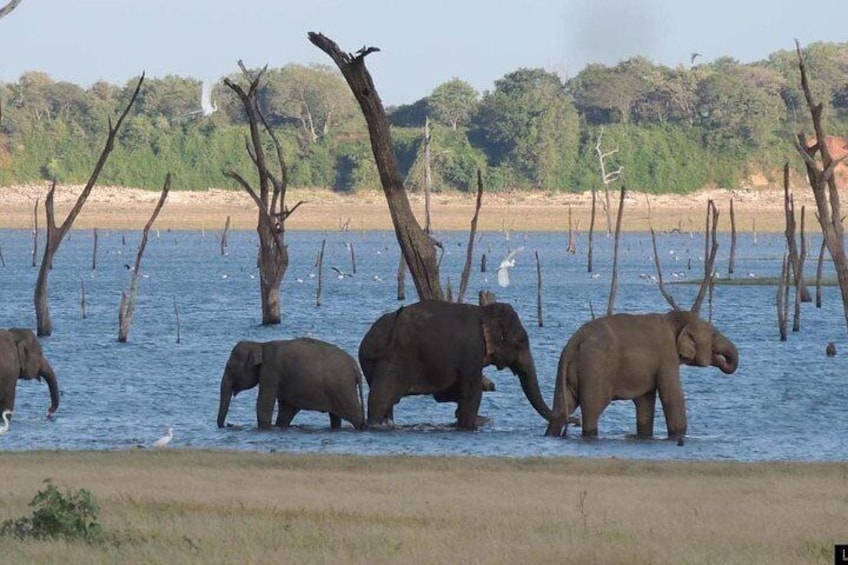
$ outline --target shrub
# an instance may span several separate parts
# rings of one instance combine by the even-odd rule
[[[62,538],[69,540],[82,540],[89,543],[100,542],[103,538],[103,528],[97,521],[99,507],[90,492],[84,488],[73,492],[67,490],[63,495],[50,479],[45,479],[46,488],[38,492],[29,505],[35,508],[32,516],[5,521],[0,527],[0,536],[14,536],[22,539],[30,537],[37,539]]]

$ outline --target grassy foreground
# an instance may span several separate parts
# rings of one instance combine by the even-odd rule
[[[848,463],[695,463],[576,459],[501,459],[430,457],[363,457],[168,450],[117,452],[42,452],[4,453],[0,459],[0,521],[30,515],[29,502],[48,476],[61,490],[89,488],[101,506],[99,520],[108,534],[104,545],[0,539],[3,563],[69,562],[76,563],[588,563],[831,563],[834,543],[848,542]]]

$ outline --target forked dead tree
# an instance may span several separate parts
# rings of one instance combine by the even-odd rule
[[[138,285],[138,279],[141,268],[141,261],[148,239],[148,235],[149,231],[159,214],[167,198],[170,188],[171,178],[171,174],[167,173],[160,197],[148,221],[143,229],[142,236],[138,249],[132,273],[129,294],[122,291],[122,296],[119,308],[119,326],[118,341],[122,343],[127,342],[129,332],[134,314]]]
[[[267,66],[252,76],[242,68],[249,81],[247,92],[237,83],[227,78],[223,81],[239,98],[247,116],[249,125],[249,135],[246,141],[246,149],[256,169],[259,181],[258,193],[244,177],[232,170],[224,171],[225,176],[234,180],[250,195],[258,209],[257,231],[260,243],[258,262],[260,274],[262,325],[280,324],[281,320],[280,286],[289,262],[287,248],[284,242],[285,221],[303,202],[298,202],[290,211],[285,204],[287,181],[287,170],[278,138],[268,124],[258,105],[257,90]],[[278,176],[271,172],[267,160],[263,130],[272,143],[279,171]]]
[[[790,189],[789,163],[787,161],[784,165],[783,175],[784,189],[785,235],[788,248],[788,255],[791,267],[791,271],[794,278],[794,286],[800,289],[800,298],[802,302],[807,302],[811,301],[811,297],[803,278],[803,272],[804,258],[799,254],[796,236],[796,224],[794,196]]]
[[[816,202],[817,212],[825,243],[833,261],[842,297],[844,317],[848,326],[848,266],[844,246],[844,234],[839,193],[834,172],[840,161],[832,158],[825,142],[826,138],[821,121],[823,105],[815,102],[810,89],[803,55],[799,44],[796,39],[796,51],[798,56],[802,87],[813,123],[815,138],[812,144],[807,142],[807,136],[800,132],[795,143],[798,152],[805,162],[808,180]]]
[[[91,192],[114,146],[116,136],[125,118],[134,104],[137,98],[144,80],[143,72],[127,105],[115,124],[109,118],[107,140],[98,160],[84,188],[73,207],[61,225],[57,226],[54,211],[54,196],[56,185],[55,178],[45,200],[46,222],[46,242],[34,293],[34,302],[38,336],[48,336],[52,334],[52,326],[47,298],[48,278],[55,254],[57,253],[62,240],[68,232]]]
[[[623,168],[620,166],[617,170],[606,172],[606,158],[611,156],[618,152],[618,148],[612,150],[604,153],[601,148],[603,129],[601,129],[596,142],[595,150],[598,157],[601,170],[601,177],[604,187],[604,202],[603,204],[606,215],[608,237],[612,232],[611,208],[609,190],[609,185],[613,182],[620,179]]]
[[[620,190],[620,198],[615,229],[613,261],[610,293],[608,299],[607,312],[606,316],[611,316],[614,311],[614,303],[618,288],[618,252],[621,226],[626,192],[626,188],[623,183]]]
[[[339,68],[360,106],[367,124],[373,153],[397,238],[420,299],[442,299],[442,295],[435,243],[418,223],[411,209],[404,187],[399,165],[393,148],[388,118],[369,72],[365,64],[365,56],[380,50],[375,47],[363,47],[354,54],[342,51],[335,42],[320,33],[310,32],[308,36],[310,41],[329,56]]]

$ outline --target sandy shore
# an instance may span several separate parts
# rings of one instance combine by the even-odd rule
[[[773,187],[735,190],[714,189],[683,196],[627,193],[622,228],[627,231],[646,231],[651,225],[658,230],[703,231],[707,200],[714,199],[720,211],[719,230],[730,231],[729,204],[733,197],[737,231],[783,231],[784,223],[782,189]],[[591,194],[554,194],[513,192],[484,194],[478,229],[482,231],[515,230],[528,231],[568,231],[570,208],[573,230],[587,231],[590,223]],[[383,192],[369,191],[347,196],[321,189],[290,189],[287,198],[289,208],[299,201],[305,201],[292,215],[287,224],[288,230],[339,230],[345,226],[351,230],[393,229]],[[172,191],[156,223],[158,229],[222,230],[229,215],[232,229],[254,229],[257,221],[256,207],[245,192],[211,189],[198,192]],[[73,227],[80,228],[142,229],[159,198],[159,192],[128,188],[95,186]],[[34,205],[39,200],[39,224],[44,225],[43,201],[49,186],[45,185],[0,187],[0,228],[32,228]],[[474,194],[436,193],[431,199],[431,219],[433,230],[468,230],[474,211]],[[81,192],[81,186],[58,186],[56,196],[57,223],[63,220]],[[813,222],[814,201],[808,186],[796,189],[796,208],[807,205],[807,226]],[[424,223],[424,199],[422,194],[409,194],[410,202],[420,223]],[[598,230],[606,229],[606,218],[599,201],[595,225]],[[618,200],[618,192],[611,194],[613,226]]]

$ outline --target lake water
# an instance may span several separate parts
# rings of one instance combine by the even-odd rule
[[[48,392],[43,382],[20,382],[13,425],[0,440],[1,450],[64,449],[123,449],[147,446],[173,426],[173,447],[241,450],[374,454],[425,454],[491,456],[576,456],[708,460],[842,460],[848,453],[848,369],[848,343],[838,288],[825,287],[823,308],[803,304],[801,330],[780,343],[776,324],[775,286],[716,285],[712,308],[713,323],[738,345],[741,366],[729,377],[714,368],[682,368],[689,420],[689,437],[683,448],[665,440],[636,441],[633,402],[615,402],[602,414],[598,441],[567,439],[543,437],[545,424],[524,398],[517,379],[508,371],[485,370],[498,391],[484,394],[481,410],[492,422],[473,433],[450,430],[455,404],[438,404],[429,397],[407,397],[395,409],[395,430],[331,432],[327,415],[301,412],[289,431],[256,431],[254,388],[233,399],[228,419],[236,428],[216,428],[219,382],[231,347],[240,339],[267,340],[309,335],[340,345],[355,357],[360,339],[378,315],[397,308],[396,277],[399,253],[393,232],[287,232],[290,262],[282,287],[283,324],[261,327],[255,231],[230,232],[228,254],[221,255],[217,233],[152,232],[143,260],[136,312],[128,343],[117,343],[117,312],[122,288],[127,290],[141,232],[99,231],[97,269],[92,271],[93,232],[78,230],[63,242],[49,279],[49,305],[55,331],[42,342],[64,393],[57,416],[47,421]],[[577,254],[567,254],[567,234],[490,232],[478,235],[469,298],[475,302],[478,289],[492,289],[500,300],[514,305],[528,330],[544,397],[551,404],[557,360],[568,337],[594,312],[605,312],[610,286],[612,239],[595,236],[594,277],[586,268],[587,233],[577,237]],[[31,233],[26,230],[0,230],[5,266],[0,268],[0,327],[35,325],[32,295],[38,269],[31,265]],[[668,308],[651,276],[655,273],[649,233],[622,236],[616,312],[653,312]],[[739,236],[735,278],[778,276],[785,245],[782,233]],[[657,236],[666,281],[697,278],[702,270],[703,241],[701,235],[667,234]],[[456,290],[466,252],[467,232],[435,234],[445,247],[441,271]],[[508,288],[498,287],[494,268],[509,250],[521,246]],[[316,259],[322,240],[326,240],[322,305],[316,307]],[[542,263],[544,328],[538,326],[536,312],[536,251]],[[698,286],[677,284],[670,287],[679,303],[690,306]],[[717,268],[726,277],[729,241],[722,235]],[[812,238],[806,272],[814,275],[819,240]],[[356,254],[357,274],[340,278],[330,267],[351,272],[350,244]],[[88,317],[80,317],[80,283],[84,281]],[[666,434],[659,402],[655,431],[659,439]],[[841,353],[828,359],[823,351],[827,342],[835,341]],[[175,297],[180,313],[181,343],[176,343]],[[480,253],[488,255],[489,273],[480,273]],[[414,302],[414,286],[407,280],[407,295]]]

